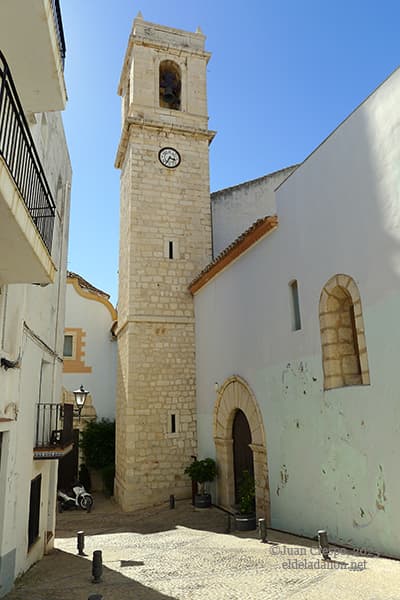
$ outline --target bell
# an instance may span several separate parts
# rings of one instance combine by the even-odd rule
[[[175,96],[174,90],[172,86],[167,86],[165,89],[163,96],[164,101],[169,104],[173,103],[176,99],[176,94]]]

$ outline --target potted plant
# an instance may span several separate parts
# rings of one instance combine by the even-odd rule
[[[236,529],[240,531],[248,531],[256,529],[257,524],[255,506],[255,484],[254,479],[248,470],[244,470],[239,484],[238,494],[239,496],[239,512],[235,517],[236,525]]]
[[[188,475],[192,481],[198,483],[198,492],[195,496],[194,503],[195,507],[202,508],[211,507],[211,494],[206,492],[206,483],[211,482],[215,479],[217,472],[215,460],[211,458],[206,458],[201,460],[194,460],[189,466],[185,468],[184,473]]]

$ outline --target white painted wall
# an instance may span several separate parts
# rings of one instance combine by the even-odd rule
[[[54,531],[57,467],[59,461],[33,461],[36,421],[36,406],[37,402],[61,402],[61,378],[64,320],[64,306],[71,178],[72,174],[60,113],[46,113],[47,131],[46,140],[39,139],[40,129],[35,125],[32,131],[45,172],[57,206],[53,240],[52,256],[57,268],[55,282],[47,287],[23,284],[2,286],[0,290],[0,356],[12,360],[20,359],[20,368],[6,370],[0,368],[0,417],[12,420],[0,422],[3,442],[0,465],[0,584],[0,597],[9,590],[15,577],[43,556],[46,544],[46,531]],[[40,522],[40,533],[38,541],[27,552],[30,482],[38,473],[42,474]],[[40,398],[40,376],[43,362],[47,363],[47,383]]]
[[[211,203],[213,230],[213,253],[215,257],[247,229],[258,219],[276,214],[275,190],[289,175],[297,167],[293,166],[273,173],[211,194]]]
[[[116,369],[116,342],[110,331],[113,321],[109,308],[96,299],[83,297],[75,289],[70,282],[67,286],[66,301],[66,328],[80,328],[86,332],[85,341],[85,365],[92,368],[92,373],[63,373],[63,385],[69,392],[78,389],[81,384],[91,393],[93,405],[99,419],[104,418],[115,419]]]
[[[196,314],[199,456],[216,455],[212,438],[212,417],[216,395],[213,385],[236,373],[244,378],[253,390],[263,414],[266,432],[271,499],[272,526],[313,537],[320,528],[328,529],[330,539],[357,547],[400,556],[400,480],[398,474],[400,459],[400,410],[398,377],[400,328],[400,76],[399,69],[343,123],[277,190],[279,230],[266,237],[197,293],[195,300]],[[324,392],[318,310],[321,290],[330,277],[343,272],[354,278],[361,293],[371,380],[371,386],[345,387]],[[302,331],[292,331],[288,282],[298,279],[302,324]],[[286,484],[281,475],[286,469],[288,476]]]

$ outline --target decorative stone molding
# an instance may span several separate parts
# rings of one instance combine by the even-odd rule
[[[13,420],[17,421],[19,409],[16,403],[12,402],[9,402],[4,409],[4,413],[5,417],[2,420],[6,421]]]
[[[87,332],[80,328],[65,328],[64,335],[70,335],[73,339],[73,348],[71,357],[64,356],[63,361],[63,373],[92,373],[92,367],[85,364],[85,347],[86,343],[85,338]]]

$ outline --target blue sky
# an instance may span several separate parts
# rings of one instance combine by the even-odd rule
[[[217,0],[148,0],[141,2],[126,0],[63,0],[61,4],[67,47],[65,72],[69,101],[63,116],[73,169],[72,198],[68,269],[77,272],[94,284],[110,294],[113,303],[117,303],[119,226],[119,172],[113,166],[120,133],[120,100],[116,90],[133,19],[140,9],[145,20],[192,31],[200,26],[207,37],[206,48],[213,53],[208,68],[208,104],[211,128],[219,132],[210,148],[211,191],[217,190],[258,177],[301,161],[369,94],[400,64],[399,42],[400,2],[395,0],[251,0],[244,2]]]

